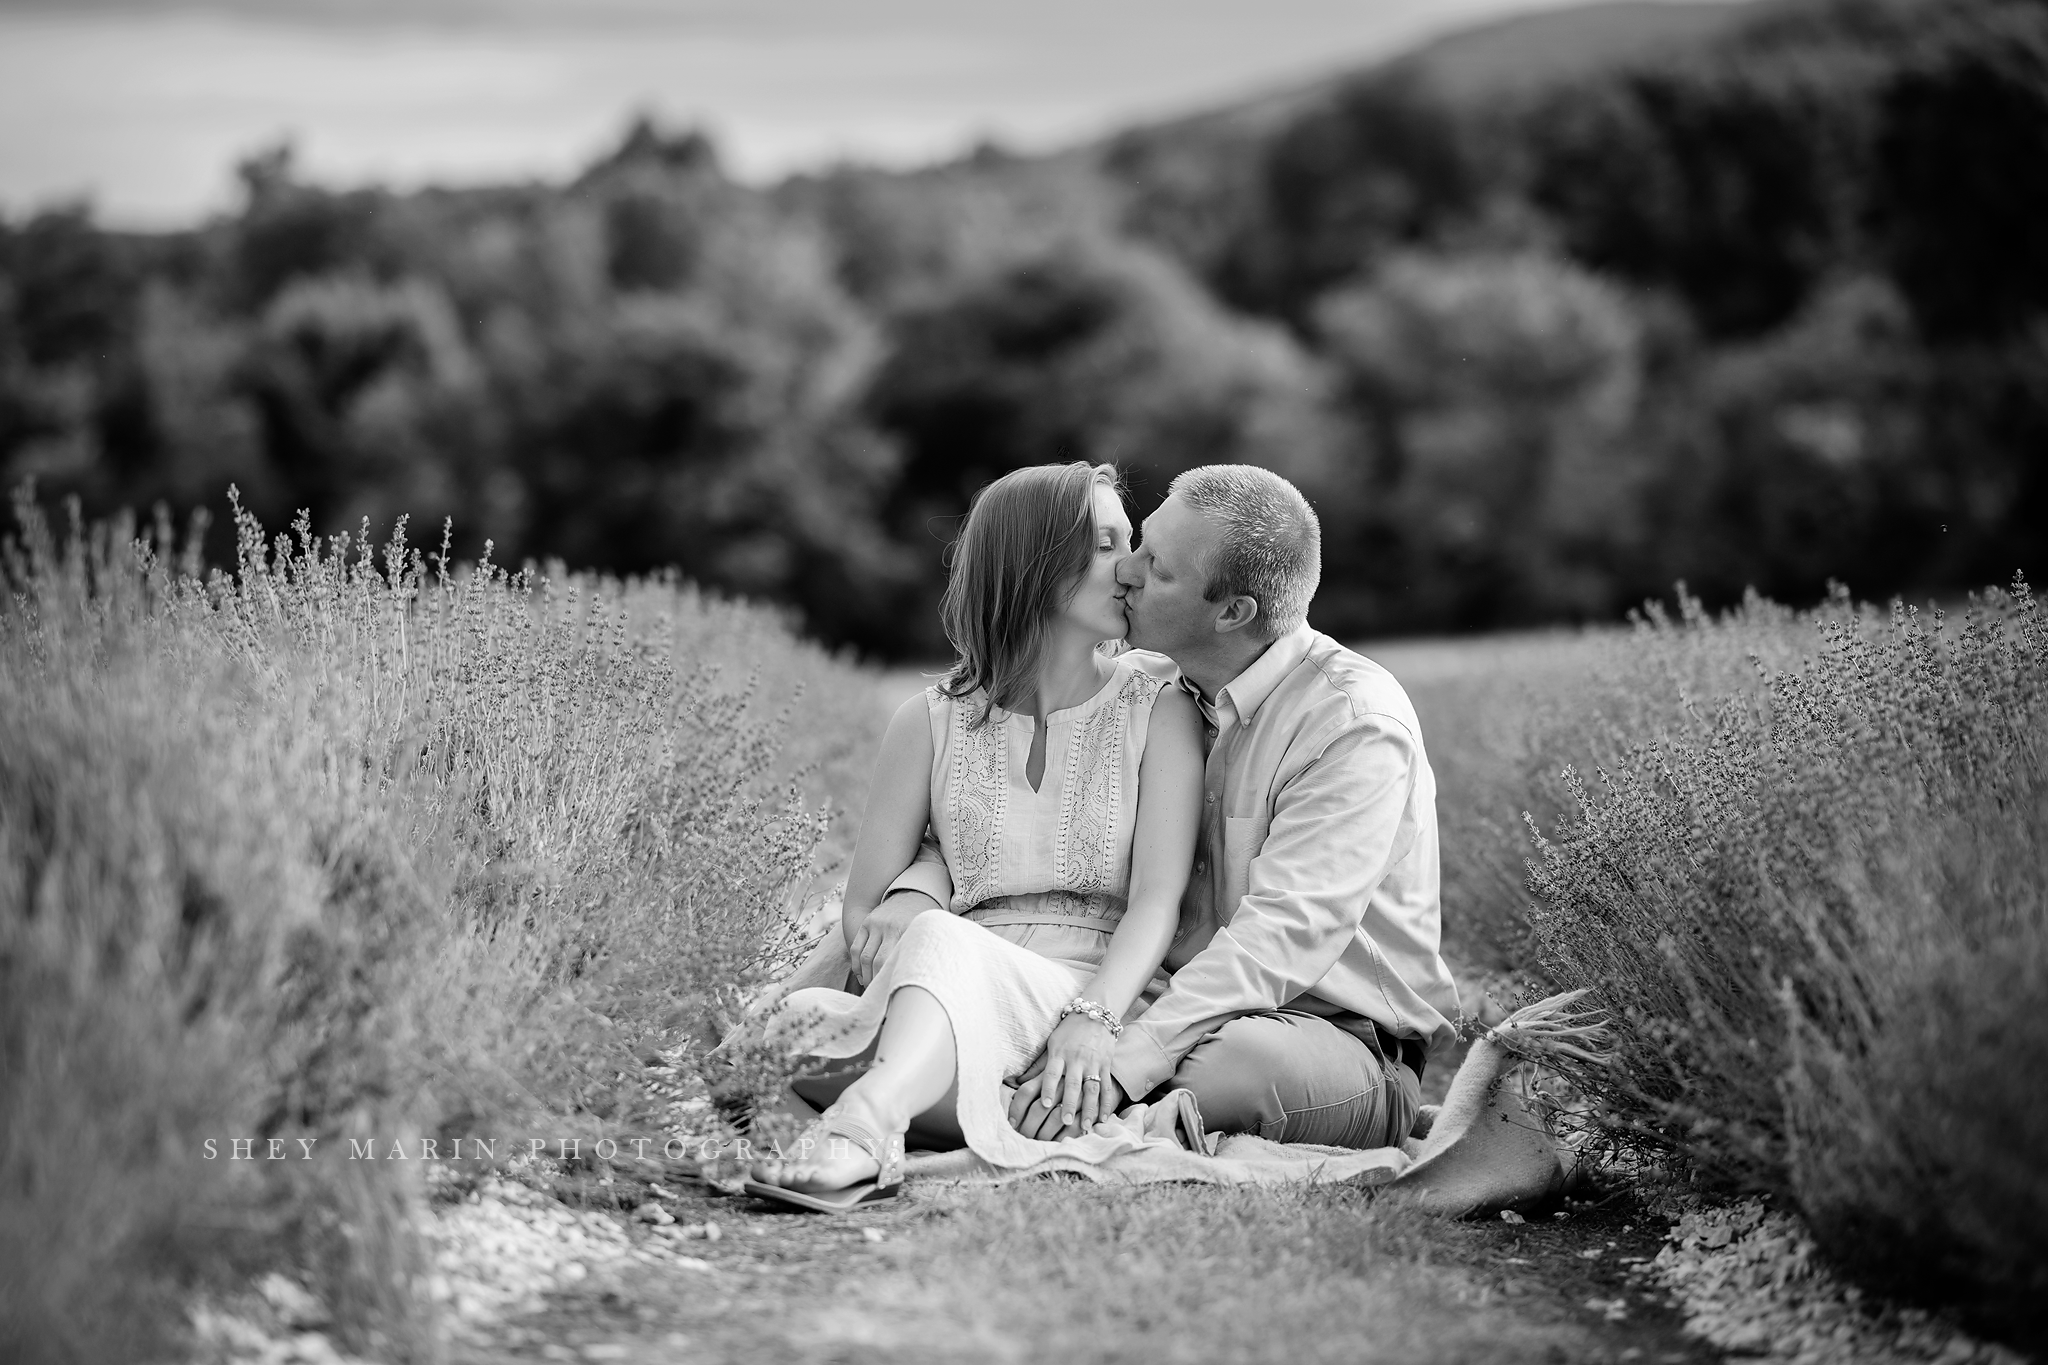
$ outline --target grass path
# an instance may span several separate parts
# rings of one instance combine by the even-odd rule
[[[812,1217],[687,1189],[668,1205],[681,1224],[717,1220],[724,1236],[682,1244],[699,1265],[632,1263],[555,1290],[540,1310],[500,1324],[453,1359],[460,1365],[502,1360],[744,1361],[749,1362],[1125,1361],[1675,1362],[1718,1359],[1712,1348],[1681,1333],[1678,1312],[1647,1293],[1626,1262],[1655,1255],[1665,1229],[1624,1192],[1592,1208],[1549,1210],[1527,1223],[1447,1223],[1345,1187],[1281,1192],[1184,1187],[1116,1189],[1071,1182],[1036,1182],[1000,1189],[921,1189],[896,1206],[841,1219]],[[1463,759],[1464,750],[1486,753],[1522,718],[1515,683],[1584,664],[1584,643],[1562,635],[1466,642],[1400,642],[1369,648],[1414,694],[1450,802],[1470,801],[1491,774]],[[930,680],[923,670],[898,669],[870,675],[874,729]],[[841,763],[834,785],[847,816],[835,836],[849,843],[866,777]],[[1427,1075],[1435,1100],[1458,1062],[1446,1056]],[[657,1235],[613,1210],[636,1239]],[[612,1191],[587,1187],[609,1209]]]
[[[1664,1365],[1723,1359],[1715,1345],[1683,1331],[1681,1311],[1648,1268],[1670,1228],[1626,1185],[1516,1221],[1429,1219],[1396,1198],[1344,1187],[1260,1191],[1187,1186],[1122,1188],[1039,1180],[1000,1188],[920,1187],[895,1204],[833,1220],[686,1188],[664,1202],[681,1225],[716,1221],[721,1237],[681,1241],[629,1218],[637,1187],[556,1186],[568,1201],[616,1221],[632,1239],[682,1253],[629,1261],[556,1286],[530,1312],[488,1325],[450,1356],[454,1365],[516,1360],[770,1362],[1268,1362],[1635,1362]],[[1519,972],[1520,844],[1497,837],[1527,795],[1544,696],[1569,691],[1592,671],[1598,641],[1584,635],[1534,634],[1469,641],[1402,641],[1363,648],[1399,678],[1415,700],[1436,772],[1446,845],[1446,951],[1458,959],[1462,985],[1506,987]],[[1934,1325],[1879,1324],[1781,1256],[1764,1268],[1786,1282],[1765,1293],[1735,1274],[1711,1308],[1726,1320],[1716,1338],[1745,1353],[1795,1350],[1786,1323],[1840,1347],[1814,1360],[2017,1360]],[[929,679],[915,669],[869,674],[873,728]],[[849,842],[866,776],[842,753],[833,788],[847,815],[835,837]],[[1426,1098],[1439,1099],[1459,1059],[1446,1055],[1428,1069]]]
[[[1666,1228],[1625,1193],[1512,1225],[1498,1221],[1444,1222],[1367,1192],[1341,1187],[1276,1192],[1198,1187],[1111,1188],[1046,1180],[990,1190],[931,1186],[877,1210],[837,1219],[778,1212],[770,1205],[686,1189],[667,1205],[681,1223],[717,1221],[721,1239],[681,1244],[701,1266],[632,1264],[550,1293],[542,1309],[496,1325],[450,1358],[457,1365],[513,1360],[772,1362],[1112,1361],[1469,1362],[1687,1362],[1719,1359],[1714,1349],[1681,1334],[1677,1312],[1648,1293],[1627,1262],[1654,1256]],[[635,1238],[656,1237],[645,1225],[627,1223]]]

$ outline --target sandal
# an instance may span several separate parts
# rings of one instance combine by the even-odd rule
[[[809,1192],[749,1179],[740,1186],[747,1194],[817,1212],[834,1213],[847,1212],[859,1206],[896,1197],[901,1190],[904,1137],[897,1134],[883,1143],[861,1123],[841,1116],[827,1115],[806,1129],[798,1141],[822,1142],[835,1137],[853,1142],[878,1163],[880,1170],[875,1179],[856,1183],[840,1189]]]

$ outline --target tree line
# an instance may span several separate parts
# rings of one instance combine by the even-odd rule
[[[1712,44],[1490,99],[1450,92],[1421,57],[1331,83],[1274,120],[1221,116],[1142,128],[1060,155],[1022,158],[995,148],[911,174],[844,167],[757,189],[729,179],[706,138],[642,123],[570,184],[399,193],[308,184],[282,147],[243,162],[236,210],[186,232],[117,233],[74,205],[0,223],[0,475],[107,510],[119,505],[218,506],[229,483],[271,524],[306,506],[322,530],[454,519],[459,553],[629,571],[673,565],[704,583],[788,604],[818,637],[890,657],[933,654],[943,547],[974,489],[1011,467],[1055,458],[1109,459],[1127,468],[1142,513],[1179,469],[1217,460],[1257,461],[1295,477],[1322,510],[1328,548],[1316,624],[1345,636],[1606,618],[1681,578],[1712,602],[1754,587],[1782,599],[1815,599],[1832,577],[1867,595],[1944,592],[2043,568],[2048,495],[2048,7],[2035,0],[1793,0],[1756,8]]]

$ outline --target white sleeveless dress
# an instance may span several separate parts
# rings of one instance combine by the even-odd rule
[[[1026,1139],[1009,1125],[1004,1085],[1035,1058],[1065,1006],[1093,976],[1126,904],[1142,754],[1160,680],[1119,659],[1103,688],[1079,706],[1047,714],[1046,765],[1037,791],[1025,779],[1034,720],[996,707],[979,727],[980,696],[955,700],[934,687],[925,691],[934,749],[931,783],[931,824],[955,886],[949,913],[927,912],[913,922],[862,995],[811,986],[783,996],[776,1033],[811,1055],[854,1056],[874,1041],[890,994],[907,984],[925,988],[943,1004],[953,1025],[959,1062],[959,1120],[969,1148],[995,1166],[1028,1167],[1055,1153],[1098,1161],[1132,1144],[1096,1136],[1058,1145]]]

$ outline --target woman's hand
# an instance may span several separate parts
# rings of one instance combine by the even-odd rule
[[[1090,1131],[1097,1121],[1114,1113],[1114,1104],[1107,1096],[1122,1097],[1109,1073],[1116,1042],[1105,1024],[1077,1012],[1060,1021],[1048,1039],[1039,1062],[1030,1069],[1012,1101],[1010,1118],[1019,1132],[1046,1140]]]

